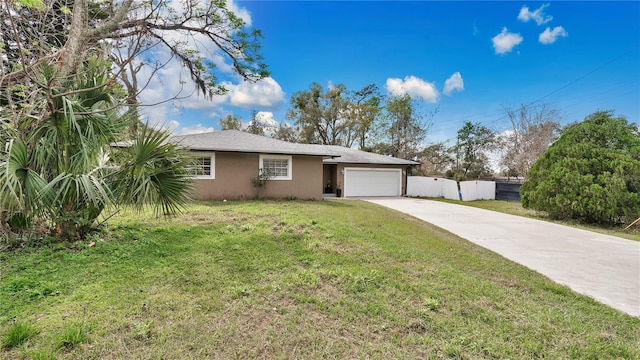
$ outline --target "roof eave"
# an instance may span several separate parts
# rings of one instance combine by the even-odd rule
[[[413,166],[420,165],[420,163],[412,161],[407,163],[403,163],[381,162],[373,162],[351,161],[343,161],[339,159],[335,161],[329,161],[325,160],[324,163],[329,164],[360,164],[367,165],[365,164],[378,165],[385,165],[406,166]],[[329,160],[333,160],[335,159],[331,159]]]
[[[320,153],[298,152],[277,151],[272,149],[268,150],[264,149],[255,149],[251,150],[241,149],[219,149],[200,147],[185,147],[190,151],[222,152],[244,153],[259,154],[270,154],[287,155],[310,156],[319,156],[332,158],[342,156],[337,154],[331,153]]]

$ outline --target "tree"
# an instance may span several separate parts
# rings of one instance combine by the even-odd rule
[[[296,125],[300,127],[300,137],[303,142],[312,144],[317,143],[327,145],[346,145],[345,133],[347,126],[347,120],[345,117],[345,111],[347,102],[345,97],[346,89],[344,85],[339,84],[329,89],[325,92],[321,84],[313,83],[309,91],[301,91],[294,93],[291,99],[291,108],[287,115],[287,119],[295,121]]]
[[[352,93],[349,97],[349,102],[346,108],[348,121],[347,140],[345,146],[351,147],[353,142],[357,140],[360,149],[365,149],[367,146],[367,141],[373,138],[372,133],[375,132],[375,127],[381,111],[381,97],[378,89],[376,85],[370,84],[359,90]]]
[[[422,143],[426,135],[431,121],[425,121],[423,114],[418,111],[416,104],[408,94],[401,96],[393,96],[387,99],[385,106],[384,123],[382,126],[384,135],[383,140],[378,142],[374,147],[379,153],[405,159],[416,159],[419,155],[422,149]],[[430,120],[435,113],[431,113],[429,119]]]
[[[600,111],[588,116],[583,122],[574,125],[565,130],[560,137],[536,162],[530,170],[529,179],[521,187],[522,203],[524,207],[545,211],[554,219],[574,219],[589,223],[614,224],[629,222],[637,217],[640,212],[640,141],[637,124],[631,124],[623,117],[613,117],[613,111]]]
[[[242,124],[240,119],[237,115],[233,114],[229,114],[224,118],[220,118],[219,123],[221,130],[242,130]]]
[[[368,85],[362,89],[354,92],[349,91],[344,85],[339,84],[325,91],[321,85],[313,83],[308,91],[298,91],[291,98],[291,109],[287,115],[288,119],[294,121],[299,128],[300,141],[307,143],[316,143],[328,145],[338,145],[350,147],[357,143],[364,148],[380,112],[380,97],[378,89],[374,84]]]
[[[501,137],[501,146],[502,153],[500,165],[508,175],[527,178],[530,168],[535,162],[558,137],[560,131],[559,116],[556,110],[550,108],[545,104],[539,105],[522,105],[517,108],[505,108],[505,111],[511,122],[512,126],[512,130]]]
[[[132,205],[138,208],[151,204],[158,212],[169,214],[177,212],[187,199],[189,159],[183,150],[168,141],[168,135],[137,124],[138,94],[163,67],[175,60],[181,62],[198,92],[208,97],[227,91],[217,82],[215,62],[206,60],[204,54],[219,54],[232,63],[236,73],[245,80],[256,81],[268,75],[259,50],[260,31],[246,29],[244,21],[221,1],[159,1],[137,0],[108,1],[90,0],[17,0],[0,2],[0,106],[0,225],[17,231],[31,227],[38,221],[53,225],[52,234],[65,238],[81,238],[104,210],[113,206]],[[110,143],[133,137],[129,147],[111,154]],[[176,93],[174,97],[191,95]]]
[[[118,82],[124,86],[126,96],[121,97],[122,101],[135,109],[138,105],[138,95],[152,76],[156,76],[161,69],[175,59],[183,64],[197,90],[207,97],[223,93],[227,90],[217,82],[215,62],[206,59],[204,54],[220,54],[234,64],[233,68],[245,80],[256,81],[268,75],[260,53],[259,39],[261,35],[258,30],[246,29],[244,21],[225,5],[225,1],[165,1],[133,0],[112,1],[82,0],[18,0],[2,2],[0,6],[1,28],[0,49],[6,56],[0,57],[0,103],[18,110],[22,104],[41,105],[32,110],[46,117],[47,109],[39,99],[40,92],[25,89],[64,93],[64,89],[58,88],[68,77],[72,78],[88,57],[93,56],[110,60],[113,69],[103,86],[111,86]],[[55,75],[48,84],[40,81],[45,71]],[[175,97],[191,95],[177,93]],[[144,78],[141,73],[151,74]]]
[[[257,118],[257,111],[253,110],[255,111],[252,111],[252,119],[245,130],[246,132],[251,133],[257,135],[264,136],[265,134],[264,127],[262,123]]]
[[[456,143],[452,150],[455,155],[455,166],[453,170],[456,178],[460,179],[477,178],[491,173],[487,152],[493,148],[496,142],[494,134],[491,130],[479,123],[473,123],[466,121],[461,129],[457,131]]]
[[[444,175],[456,161],[452,158],[450,150],[446,143],[440,142],[428,146],[422,151],[420,156],[421,160],[421,163],[419,171],[422,175]]]
[[[174,144],[167,142],[168,134],[144,127],[137,133],[130,146],[113,155],[110,145],[128,134],[131,123],[138,120],[127,116],[120,106],[123,92],[114,87],[107,87],[104,83],[110,81],[110,65],[92,56],[78,66],[77,75],[65,77],[66,82],[57,86],[65,92],[44,97],[48,110],[44,116],[33,110],[24,112],[16,111],[12,114],[18,118],[6,122],[1,131],[9,135],[2,138],[0,147],[0,227],[8,227],[13,233],[31,229],[38,223],[51,224],[50,233],[64,239],[78,239],[86,235],[105,208],[131,205],[139,209],[150,204],[160,213],[173,214],[186,203],[190,182],[188,176],[188,157]],[[48,84],[57,74],[46,71],[40,81]],[[11,112],[3,111],[3,116]]]
[[[265,136],[265,132],[263,127],[260,122],[253,120],[251,121],[250,121],[245,131],[252,134],[263,136]]]
[[[280,122],[275,130],[273,134],[273,138],[294,143],[300,142],[299,129],[293,127],[285,123]]]

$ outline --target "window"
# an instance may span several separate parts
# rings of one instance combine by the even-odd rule
[[[199,179],[215,179],[215,154],[207,155],[206,156],[198,155],[194,158],[191,170],[193,177]]]
[[[292,180],[292,156],[272,155],[260,155],[260,170],[272,174],[272,180]]]

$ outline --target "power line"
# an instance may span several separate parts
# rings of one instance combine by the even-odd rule
[[[640,43],[635,43],[632,47],[593,69],[556,89],[535,100],[530,102],[527,104],[522,106],[523,108],[527,108],[569,87],[589,76],[613,63],[626,56],[630,53],[635,50],[639,47]],[[484,123],[485,126],[490,127],[500,121],[505,119],[509,116],[506,114],[488,122]],[[481,115],[475,115],[467,116],[467,118],[474,118],[486,116],[485,113]],[[633,92],[628,92],[623,95],[626,95]]]
[[[611,59],[603,64],[561,87],[534,101],[527,105],[528,106],[540,101],[568,87],[587,77],[592,74],[614,62],[625,56],[630,53],[637,48],[638,48],[639,44],[637,42],[633,47],[619,55]]]

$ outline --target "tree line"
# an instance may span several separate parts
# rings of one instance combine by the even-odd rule
[[[453,140],[435,143],[428,141],[429,130],[436,120],[438,108],[428,111],[422,107],[422,103],[406,95],[383,95],[374,83],[357,90],[349,90],[345,85],[340,84],[326,88],[317,83],[312,83],[308,90],[296,91],[290,99],[290,109],[285,116],[288,122],[282,121],[275,126],[262,123],[254,110],[251,121],[243,128],[242,121],[237,115],[229,114],[219,120],[220,128],[241,130],[290,142],[343,146],[420,162],[420,166],[412,170],[414,175],[433,175],[450,177],[459,180],[480,178],[494,175],[501,175],[518,178],[526,178],[530,168],[535,161],[560,134],[561,127],[558,112],[545,104],[524,105],[502,109],[511,124],[511,129],[498,134],[481,123],[465,121]],[[495,170],[496,166],[500,167],[497,174]]]
[[[559,112],[543,102],[502,109],[511,126],[508,130],[497,133],[480,123],[465,121],[452,140],[448,142],[428,143],[428,132],[438,111],[425,112],[417,101],[408,96],[382,96],[375,84],[356,91],[350,91],[342,84],[326,89],[314,82],[309,89],[294,93],[287,117],[295,125],[289,126],[281,122],[271,133],[274,138],[295,142],[356,147],[362,150],[417,161],[421,165],[412,169],[412,175],[430,175],[443,176],[457,180],[477,179],[490,176],[514,177],[524,182],[521,190],[522,206],[546,212],[554,219],[572,219],[584,222],[610,225],[629,224],[640,214],[640,131],[637,124],[630,123],[623,117],[615,117],[613,111],[597,111],[582,121],[561,126]],[[237,117],[229,116],[220,122],[222,129],[233,123],[236,129],[241,129],[241,122]],[[255,116],[245,130],[265,135]]]

